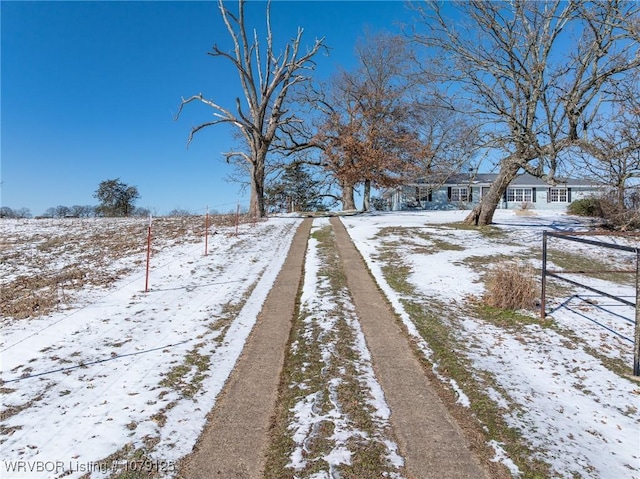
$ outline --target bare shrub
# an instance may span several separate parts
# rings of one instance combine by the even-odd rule
[[[636,204],[628,207],[626,203],[620,201],[610,195],[605,195],[600,200],[600,206],[602,214],[602,219],[606,222],[604,226],[612,230],[627,231],[640,230],[640,209]]]
[[[621,198],[617,192],[611,192],[595,197],[586,198],[574,201],[569,206],[567,211],[571,214],[601,218],[603,227],[611,230],[626,231],[640,230],[640,195],[636,190],[630,189],[627,195]]]
[[[527,264],[523,264],[513,261],[501,262],[488,272],[485,281],[486,291],[483,297],[483,302],[488,306],[507,310],[530,309],[534,309],[536,305],[538,288],[535,278],[535,272],[532,266]]]

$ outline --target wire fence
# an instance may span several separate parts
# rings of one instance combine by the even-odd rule
[[[39,316],[61,309],[71,301],[74,293],[87,285],[107,287],[133,271],[143,271],[156,254],[169,246],[192,244],[206,255],[209,237],[216,234],[239,235],[243,228],[250,228],[265,220],[251,217],[236,203],[235,212],[222,214],[208,213],[169,217],[148,218],[110,218],[0,219],[1,242],[0,247],[0,316],[3,322]],[[149,287],[148,278],[145,290]]]

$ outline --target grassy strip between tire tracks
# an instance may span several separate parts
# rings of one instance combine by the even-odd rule
[[[277,412],[273,427],[265,474],[266,478],[309,477],[320,472],[339,473],[342,478],[359,478],[402,477],[402,468],[390,461],[389,445],[392,441],[389,423],[376,415],[370,390],[363,377],[367,362],[356,345],[357,322],[346,285],[346,278],[339,259],[331,226],[326,226],[311,233],[320,263],[317,278],[317,301],[312,300],[300,305],[292,329],[290,343],[285,360]],[[311,419],[307,428],[299,419],[299,411],[304,405],[312,408]],[[337,452],[346,453],[347,460],[336,460]],[[305,440],[298,439],[302,431]]]

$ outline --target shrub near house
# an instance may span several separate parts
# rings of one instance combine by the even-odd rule
[[[636,230],[640,230],[640,208],[635,204],[626,205],[612,199],[610,195],[603,195],[596,197],[594,196],[580,199],[575,201],[570,204],[567,210],[570,214],[581,216],[586,216],[601,219],[604,227],[614,230],[629,231]]]

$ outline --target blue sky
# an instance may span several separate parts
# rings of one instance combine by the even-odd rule
[[[35,216],[51,206],[97,204],[93,195],[102,180],[115,178],[138,187],[141,197],[136,205],[149,208],[156,214],[165,214],[176,207],[202,213],[206,206],[224,212],[235,209],[236,202],[247,206],[249,195],[240,193],[239,185],[224,180],[231,171],[220,154],[235,144],[226,126],[212,127],[198,134],[187,150],[186,141],[191,127],[211,119],[211,110],[199,105],[188,105],[179,121],[173,119],[182,98],[202,92],[204,96],[231,107],[238,92],[237,75],[228,62],[206,55],[213,44],[228,45],[228,37],[215,2],[120,1],[112,2],[1,1],[1,205],[16,208],[28,207]],[[354,64],[354,45],[365,29],[399,31],[396,22],[407,21],[410,15],[401,1],[275,1],[272,5],[272,23],[276,47],[295,35],[298,25],[305,29],[302,43],[311,45],[316,37],[325,37],[331,55],[318,57],[316,75],[327,78],[340,66],[348,68]],[[265,3],[251,0],[245,8],[249,26],[264,26]]]

